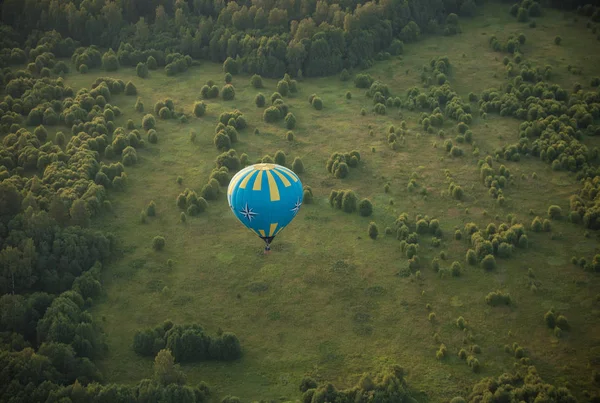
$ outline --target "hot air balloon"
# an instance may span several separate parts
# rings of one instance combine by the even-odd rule
[[[266,242],[265,254],[269,253],[271,243],[276,235],[280,233],[296,216],[302,204],[303,194],[303,186],[297,175],[288,168],[273,163],[260,163],[246,167],[233,176],[228,187],[227,195],[230,208],[238,220]]]

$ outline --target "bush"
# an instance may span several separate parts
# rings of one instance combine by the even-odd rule
[[[294,129],[296,125],[296,119],[293,113],[289,112],[285,117],[284,121],[287,129]]]
[[[547,213],[550,218],[553,219],[559,219],[562,215],[562,210],[560,206],[554,205],[550,205],[552,206],[549,206]]]
[[[531,225],[531,227],[532,231],[537,232],[543,231],[542,230],[542,220],[539,218],[541,217],[535,217],[532,222]]]
[[[230,84],[232,81],[232,75],[230,73],[226,73],[225,76],[225,82],[226,84]]]
[[[348,81],[350,78],[350,74],[346,68],[345,68],[341,71],[340,76],[340,80],[343,81]]]
[[[568,330],[570,327],[566,317],[562,315],[559,315],[556,319],[556,326],[563,330]]]
[[[235,88],[230,84],[226,84],[221,91],[222,96],[223,100],[227,101],[229,100],[233,100],[235,96]]]
[[[552,329],[556,326],[556,316],[553,310],[550,310],[544,314],[544,320],[547,326]]]
[[[286,157],[285,153],[281,150],[279,150],[275,153],[274,158],[274,162],[279,165],[284,166],[285,166],[286,161]]]
[[[147,78],[148,74],[149,74],[148,67],[145,63],[139,62],[136,67],[136,72],[139,78]]]
[[[348,213],[352,213],[356,211],[357,209],[357,197],[354,191],[350,190],[345,192],[342,198],[342,210]]]
[[[157,134],[156,130],[152,129],[151,128],[148,132],[147,137],[148,135],[148,142],[152,144],[156,144],[158,140]]]
[[[257,107],[264,107],[266,102],[265,96],[261,93],[258,93],[255,98],[255,103]]]
[[[465,319],[461,316],[456,320],[456,326],[461,330],[465,329],[466,327],[466,323]],[[457,263],[459,262],[454,262]]]
[[[238,74],[239,70],[239,63],[234,59],[230,57],[228,57],[223,64],[223,69],[224,73]]]
[[[154,129],[156,125],[156,121],[153,115],[151,114],[147,114],[143,117],[142,122],[142,126],[144,130],[147,130]]]
[[[156,214],[156,205],[154,201],[152,199],[146,207],[146,211],[145,211],[147,216],[155,216]]]
[[[451,266],[451,272],[452,276],[456,277],[460,276],[462,268],[462,267],[459,262],[455,261],[454,261]]]
[[[130,81],[128,81],[125,87],[125,95],[130,95],[128,96],[137,95],[137,89],[134,84]]]
[[[197,101],[196,103],[195,101],[193,108],[193,112],[196,117],[201,117],[205,115],[206,109],[206,104],[202,101]]]
[[[262,77],[260,75],[256,74],[254,74],[251,78],[251,84],[254,88],[258,89],[263,87]]]
[[[294,140],[294,135],[292,131],[288,131],[286,134],[286,139],[291,142],[292,141]]]
[[[488,254],[482,259],[480,264],[482,268],[489,271],[495,269],[496,265],[496,262],[494,256],[490,254]]]
[[[226,151],[230,149],[231,147],[231,140],[229,136],[223,131],[219,131],[215,136],[213,140],[213,141],[215,145],[218,150]]]
[[[122,154],[122,161],[123,165],[128,166],[129,166],[133,165],[137,163],[137,154],[135,148],[131,147],[132,146],[128,146],[123,149]]]
[[[300,174],[304,172],[304,166],[302,161],[299,157],[295,157],[295,158],[292,164],[292,169],[296,174]]]
[[[373,211],[373,207],[372,204],[369,199],[364,198],[359,202],[358,207],[358,211],[360,216],[366,217],[371,216]]]
[[[155,236],[153,240],[152,245],[153,249],[157,251],[163,250],[165,245],[165,238],[161,236]]]
[[[275,106],[271,106],[267,108],[266,108],[263,114],[263,118],[265,122],[270,123],[274,123],[281,119],[281,114],[279,109]]]
[[[562,41],[562,40],[561,36],[556,36],[554,39],[555,46],[556,45],[560,45]]]
[[[277,84],[277,92],[283,96],[287,96],[289,93],[289,86],[288,82],[284,80],[280,80]]]
[[[368,234],[371,239],[376,239],[378,235],[378,230],[377,226],[375,222],[370,222],[369,226],[368,227]]]
[[[312,101],[312,106],[317,110],[322,110],[323,106],[323,104],[322,99],[318,97],[314,97]]]
[[[508,293],[504,293],[501,291],[497,291],[495,292],[490,292],[485,298],[485,300],[487,304],[492,306],[505,305],[510,305],[512,302],[510,295]]]

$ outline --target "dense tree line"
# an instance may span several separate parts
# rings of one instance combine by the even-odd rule
[[[319,0],[256,2],[248,3],[204,0],[102,2],[98,1],[71,2],[7,0],[2,4],[2,21],[11,27],[5,26],[4,52],[0,58],[4,65],[34,60],[30,50],[69,57],[77,47],[82,55],[90,45],[112,49],[103,58],[96,49],[92,62],[111,71],[120,65],[133,66],[146,62],[151,70],[150,57],[160,66],[165,66],[169,74],[187,69],[192,58],[223,62],[229,59],[237,63],[231,74],[242,71],[280,78],[287,72],[294,77],[329,75],[346,68],[370,66],[373,62],[402,52],[402,42],[414,42],[423,33],[441,33],[452,34],[458,32],[456,15],[472,16],[480,0],[419,0],[370,2],[344,1],[337,3]],[[85,70],[92,67],[87,63],[78,63],[78,68],[86,64]],[[40,42],[49,33],[53,39]],[[180,54],[168,62],[168,56]],[[28,39],[22,42],[19,33]]]
[[[146,356],[154,356],[161,350],[168,348],[177,362],[190,362],[208,360],[222,360],[227,361],[239,359],[242,353],[240,343],[236,335],[228,332],[221,332],[215,337],[206,334],[203,328],[197,324],[175,325],[168,321],[156,327],[137,331],[133,341],[133,348],[136,353]]]

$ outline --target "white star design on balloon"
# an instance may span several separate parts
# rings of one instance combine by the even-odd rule
[[[299,199],[298,200],[295,204],[294,209],[293,207],[290,211],[294,212],[294,215],[296,215],[300,208],[302,204]]]
[[[258,215],[258,213],[252,211],[253,209],[248,207],[248,205],[246,202],[246,206],[240,212],[243,216],[251,222],[252,218],[254,218],[255,215]]]

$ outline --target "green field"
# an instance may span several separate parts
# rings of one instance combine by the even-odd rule
[[[584,391],[600,391],[591,378],[600,360],[599,277],[571,263],[572,256],[590,261],[600,250],[597,233],[585,237],[583,226],[553,219],[551,233],[528,230],[535,215],[546,218],[547,207],[554,204],[569,212],[569,197],[581,189],[574,173],[553,171],[550,165],[532,156],[523,156],[519,162],[494,161],[494,168],[505,164],[514,179],[504,190],[506,205],[499,206],[479,179],[478,161],[498,148],[518,141],[520,120],[491,113],[484,121],[473,102],[473,139],[481,154],[473,157],[471,144],[461,144],[466,155],[452,159],[443,148],[444,139],[424,131],[418,121],[420,112],[389,108],[384,117],[371,112],[373,101],[350,80],[343,82],[336,76],[298,81],[298,93],[283,98],[298,120],[293,142],[287,141],[284,123],[265,124],[248,75],[234,75],[235,100],[207,99],[207,115],[182,124],[174,120],[157,120],[158,143],[138,149],[138,164],[127,168],[128,181],[125,192],[108,192],[114,209],[94,219],[93,227],[115,233],[122,241],[123,256],[103,268],[104,299],[93,307],[93,316],[100,318],[109,343],[109,355],[98,364],[108,382],[132,384],[152,375],[154,360],[136,355],[131,346],[136,330],[155,326],[170,318],[175,323],[201,323],[211,335],[220,328],[238,335],[243,349],[243,358],[232,363],[208,362],[182,365],[190,384],[207,380],[218,398],[230,393],[246,401],[265,399],[301,399],[298,384],[305,374],[341,388],[353,385],[363,372],[375,373],[392,363],[408,369],[407,381],[419,401],[441,402],[466,393],[479,379],[512,370],[516,359],[503,348],[518,342],[546,381],[569,388],[581,399]],[[422,87],[420,71],[434,56],[450,57],[449,84],[464,100],[489,88],[499,88],[508,82],[502,60],[506,54],[492,51],[487,41],[492,34],[500,39],[523,31],[528,39],[522,48],[525,60],[537,66],[552,65],[552,82],[570,90],[577,81],[588,91],[591,78],[600,75],[598,41],[574,15],[548,9],[535,29],[516,21],[503,5],[487,4],[476,19],[461,21],[461,35],[428,37],[405,47],[404,53],[362,72],[388,85],[392,94],[403,98],[410,87]],[[263,244],[237,221],[226,204],[225,187],[204,213],[181,224],[175,199],[186,187],[200,192],[214,166],[218,151],[212,142],[220,113],[238,108],[249,122],[233,146],[239,155],[246,152],[252,162],[283,149],[289,166],[295,157],[302,158],[305,168],[300,180],[313,188],[314,202],[303,206],[295,220],[276,238],[271,255],[263,256]],[[99,74],[134,83],[148,113],[157,101],[172,98],[176,109],[190,113],[207,79],[224,86],[222,65],[203,62],[178,76],[168,77],[161,68],[142,80],[131,67],[110,73],[68,74],[64,82],[76,89],[91,86]],[[473,221],[482,229],[490,223],[511,223],[510,215],[526,226],[529,248],[517,248],[511,258],[497,259],[497,268],[490,273],[464,262],[469,240],[454,240],[454,231]],[[420,271],[407,276],[408,261],[395,236],[395,220],[405,211],[413,223],[417,214],[438,219],[444,234],[440,247],[431,246],[431,235],[420,235]],[[327,199],[332,189],[351,189],[374,202],[374,214],[368,218],[331,208]],[[361,151],[361,163],[344,179],[335,179],[324,166],[333,151],[348,152],[355,149]],[[558,339],[544,322],[544,314],[552,307],[568,318],[571,328]],[[143,114],[134,111],[135,98],[119,95],[110,102],[124,111],[116,126],[132,118],[139,129]],[[399,128],[403,120],[407,122],[406,145],[395,152],[387,145],[388,126]],[[456,353],[477,343],[482,371],[474,373]],[[441,276],[431,268],[432,259],[445,251],[440,267],[448,269],[455,260],[462,264],[461,276]],[[486,305],[485,296],[496,289],[510,293],[513,303],[506,308]],[[466,194],[460,202],[449,196],[446,170]],[[139,213],[154,199],[158,213],[141,224]],[[307,102],[311,93],[323,98],[324,108],[318,112]],[[161,253],[152,250],[152,238],[163,235],[167,245]],[[277,80],[263,79],[265,97],[276,91]],[[379,226],[379,238],[371,240],[366,229],[372,220]],[[445,119],[446,138],[455,138],[456,122]],[[440,341],[448,347],[448,358],[436,360]],[[600,145],[600,138],[586,137],[581,141],[591,149]],[[460,315],[467,321],[467,332],[460,331],[454,323]],[[530,288],[529,267],[538,282],[536,292]],[[411,193],[406,187],[413,176],[420,187]],[[567,65],[582,67],[582,75],[569,74]],[[560,47],[552,41],[557,34],[564,38]],[[437,317],[429,321],[427,303]],[[394,235],[385,235],[386,226],[394,229]],[[195,142],[190,141],[191,130],[198,134]]]

